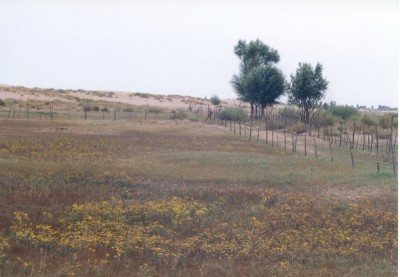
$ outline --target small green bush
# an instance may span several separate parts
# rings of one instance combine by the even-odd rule
[[[186,112],[180,109],[180,110],[173,111],[171,117],[173,119],[177,119],[182,120],[187,118],[187,116],[188,116]]]
[[[4,102],[1,98],[0,100],[0,106],[4,106],[2,107],[6,106],[5,100]]]
[[[210,103],[211,101],[212,105],[217,106],[221,104],[221,102],[220,98],[216,95],[215,94],[210,98]]]
[[[383,114],[379,119],[379,124],[383,129],[387,129],[391,127],[391,120],[392,114]],[[394,115],[393,125],[396,126],[397,126],[397,115]]]
[[[218,117],[220,120],[239,121],[244,121],[247,119],[247,115],[243,108],[224,108],[218,113]]]
[[[298,123],[296,124],[291,127],[291,131],[294,133],[299,134],[305,132],[306,132],[307,128],[305,124],[303,123]]]
[[[376,119],[371,116],[367,114],[364,114],[361,119],[362,124],[363,124],[367,126],[372,126],[377,124]]]
[[[345,105],[347,106],[336,106],[329,108],[329,112],[333,115],[340,118],[345,121],[357,115],[358,114],[358,110],[354,107],[350,106]]]
[[[335,122],[335,118],[334,117],[331,113],[324,111],[322,111],[316,118],[314,123],[316,128],[326,126],[333,126]]]

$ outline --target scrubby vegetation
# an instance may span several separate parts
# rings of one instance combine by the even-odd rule
[[[247,120],[247,114],[244,109],[240,108],[223,108],[218,114],[219,119],[222,120],[239,121],[243,121]]]

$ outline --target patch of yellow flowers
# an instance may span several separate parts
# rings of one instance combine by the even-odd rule
[[[155,260],[166,262],[179,259],[217,259],[229,261],[240,261],[253,260],[279,264],[285,268],[292,262],[306,261],[316,257],[333,255],[356,259],[368,256],[394,258],[397,254],[397,213],[393,211],[377,210],[368,201],[340,206],[334,203],[329,204],[321,204],[311,197],[284,193],[270,189],[260,191],[259,199],[239,207],[230,207],[225,200],[208,202],[187,198],[174,197],[168,200],[164,200],[130,203],[119,201],[94,202],[86,204],[75,204],[67,210],[54,226],[32,223],[26,213],[15,212],[15,220],[11,228],[14,239],[37,249],[42,248],[61,253],[97,253],[103,263],[129,255],[133,255],[152,264]],[[9,246],[0,238],[0,254]]]
[[[9,251],[11,247],[9,243],[8,239],[7,239],[4,237],[0,235],[0,259],[4,258],[4,256],[5,258],[8,251]]]

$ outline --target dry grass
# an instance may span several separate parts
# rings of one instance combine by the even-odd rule
[[[376,174],[374,168],[363,162],[354,169],[348,164],[298,155],[260,143],[250,142],[221,127],[186,121],[157,120],[115,121],[46,121],[0,120],[0,259],[1,275],[66,276],[70,275],[121,276],[197,275],[212,276],[391,276],[397,273],[397,177],[387,172]],[[337,152],[337,158],[348,159],[347,152]]]

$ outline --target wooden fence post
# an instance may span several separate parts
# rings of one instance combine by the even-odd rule
[[[274,130],[272,120],[271,122],[271,139],[272,147],[274,147]],[[271,115],[271,119],[272,117],[274,115]]]
[[[28,94],[27,108],[27,118],[29,121],[29,115],[30,117],[29,110],[29,96]]]
[[[352,164],[353,169],[354,167],[354,159],[351,147],[350,149],[350,152]]]
[[[295,150],[294,143],[294,134],[292,130],[292,152],[296,152],[293,150]]]
[[[284,148],[286,151],[286,132],[284,129]]]
[[[277,130],[276,135],[276,143],[278,149],[279,147],[279,138],[278,134],[279,134]]]
[[[251,117],[250,127],[249,134],[249,141],[251,141],[252,133],[252,127],[253,121]]]
[[[362,142],[363,146],[362,150],[364,151],[365,149],[365,132],[363,127],[362,131],[363,135],[363,144]]]
[[[394,115],[392,115],[391,118],[390,136],[389,149],[390,153],[391,153],[392,158],[393,172],[395,176],[396,174],[396,170],[394,154],[395,152],[393,142],[393,138],[392,140],[393,134],[393,123]]]
[[[21,114],[22,100],[22,94],[21,97],[19,105],[19,120],[21,118]]]
[[[317,147],[315,138],[313,138],[314,142],[315,154],[316,160],[318,158],[317,151]]]
[[[376,143],[376,153],[378,156],[379,152],[379,138],[378,134],[377,125],[375,127]]]
[[[9,111],[7,119],[11,118],[10,117],[12,106],[11,104]]]
[[[307,155],[307,139],[306,141],[307,137],[307,129],[304,133],[305,138],[304,141],[304,153],[306,157]]]

